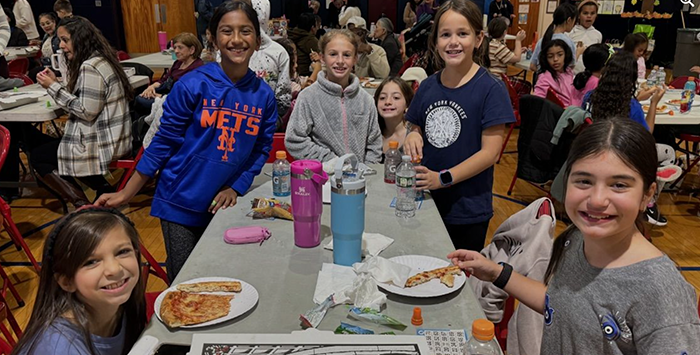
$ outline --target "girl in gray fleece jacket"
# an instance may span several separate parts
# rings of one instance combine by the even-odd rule
[[[326,68],[324,72],[319,73],[317,82],[308,87],[299,94],[286,131],[285,144],[288,151],[295,159],[313,159],[325,162],[348,153],[354,153],[359,160],[368,163],[375,163],[381,161],[382,149],[382,137],[378,123],[376,107],[370,94],[360,88],[359,80],[351,71],[357,59],[358,40],[352,32],[345,30],[333,30],[323,36],[319,43],[322,55],[322,61]]]

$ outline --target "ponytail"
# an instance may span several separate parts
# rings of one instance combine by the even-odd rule
[[[553,14],[553,18],[552,22],[548,27],[542,39],[540,48],[544,48],[545,45],[551,40],[554,32],[555,27],[564,24],[567,20],[572,18],[575,19],[577,15],[577,11],[575,6],[570,3],[565,3],[558,6]]]
[[[476,62],[477,58],[476,57],[476,52],[479,52],[479,56],[481,57],[481,65],[486,68],[491,68],[490,51],[490,43],[493,38],[489,35],[485,36],[480,47],[475,51],[475,56],[474,61]]]
[[[587,69],[586,70],[576,75],[573,82],[573,86],[578,90],[582,90],[586,85],[588,81],[592,75],[592,72]]]
[[[594,72],[600,72],[605,66],[607,62],[614,52],[611,46],[604,44],[595,44],[587,47],[582,56],[583,62],[585,66],[585,71],[580,73],[575,76],[573,84],[577,90],[582,90],[586,85],[588,81]]]

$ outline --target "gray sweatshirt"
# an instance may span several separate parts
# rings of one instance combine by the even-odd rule
[[[373,98],[360,87],[358,78],[351,74],[350,83],[343,91],[341,86],[326,79],[325,73],[321,72],[318,76],[317,82],[300,92],[286,130],[285,144],[288,151],[295,159],[313,159],[325,162],[348,153],[354,153],[361,162],[372,163],[380,162],[382,153],[382,137],[378,122],[377,113]]]

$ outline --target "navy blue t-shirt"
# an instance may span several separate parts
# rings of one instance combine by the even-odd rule
[[[637,99],[633,97],[630,103],[630,118],[634,121],[639,123],[643,125],[646,130],[649,130],[649,127],[646,121],[645,115],[643,109],[641,105]],[[592,96],[593,90],[585,94],[582,103],[581,107],[586,109],[590,102]]]
[[[415,97],[412,101],[406,116],[408,121],[421,127],[424,141],[422,164],[433,171],[453,168],[481,150],[482,131],[491,126],[514,122],[515,118],[506,88],[502,82],[489,74],[488,70],[480,67],[474,77],[465,84],[457,88],[446,88],[440,81],[440,72],[434,74],[422,82]],[[435,190],[431,192],[445,224],[472,224],[488,221],[493,215],[492,199],[493,167],[489,168],[467,180],[447,188]]]

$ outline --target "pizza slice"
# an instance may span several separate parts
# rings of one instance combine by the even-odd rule
[[[202,282],[187,284],[179,284],[176,288],[181,291],[190,292],[241,292],[242,288],[241,283],[237,281],[211,281],[209,282]]]
[[[191,293],[179,291],[172,291],[165,296],[160,307],[160,316],[163,321],[168,327],[175,328],[183,326],[198,324],[217,319],[228,315],[230,310],[230,301],[235,297],[232,295],[228,296],[209,294]]]
[[[441,282],[445,284],[449,287],[453,287],[454,283],[454,275],[458,275],[461,274],[461,270],[457,265],[451,266],[435,269],[419,273],[409,278],[406,283],[404,287],[413,287],[427,282],[433,279],[441,279]],[[445,275],[449,275],[452,277],[445,277]]]

